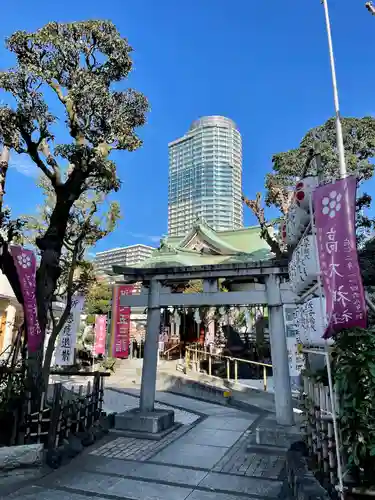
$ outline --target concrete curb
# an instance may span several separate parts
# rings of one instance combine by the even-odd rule
[[[331,500],[331,498],[326,490],[321,485],[314,475],[309,469],[307,460],[303,453],[298,450],[304,447],[304,443],[294,443],[287,452],[286,465],[286,478],[287,484],[291,498],[302,500]]]
[[[172,374],[162,371],[158,373],[157,390],[161,391],[165,391],[197,398],[212,402],[226,405],[234,401],[244,402],[244,397],[251,404],[261,410],[265,410],[272,411],[274,407],[274,396],[273,394],[242,386],[220,379],[213,379],[200,373],[195,376],[191,373],[188,375],[177,373]]]
[[[191,379],[180,378],[178,377],[173,377],[171,386],[166,388],[167,391],[182,395],[199,398],[210,402],[223,404],[227,405],[232,395],[231,389],[225,388],[217,387]]]
[[[288,449],[293,443],[298,442],[301,438],[301,434],[297,431],[295,427],[288,428],[286,427],[284,428],[280,426],[274,427],[268,426],[266,421],[256,428],[256,440],[257,444],[261,445],[265,445],[272,446],[274,445]]]
[[[31,445],[24,445],[5,447],[0,447],[0,470],[5,471],[9,471],[15,469],[27,467],[40,467],[44,460],[44,448],[43,444],[33,444]]]

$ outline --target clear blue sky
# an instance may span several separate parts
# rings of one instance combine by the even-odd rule
[[[133,47],[134,70],[129,83],[148,97],[152,108],[146,127],[140,132],[145,144],[136,152],[119,156],[118,167],[123,184],[116,198],[120,201],[124,217],[118,230],[99,244],[97,250],[136,243],[155,244],[154,240],[167,231],[168,142],[182,135],[196,117],[214,114],[228,116],[237,123],[243,138],[243,190],[250,196],[263,188],[264,176],[271,168],[271,154],[295,147],[308,129],[320,124],[333,114],[333,105],[323,10],[320,0],[191,0],[187,2],[172,0],[66,0],[62,2],[19,0],[15,2],[2,2],[0,32],[1,40],[18,29],[35,30],[50,21],[72,21],[99,18],[111,19]],[[374,49],[375,19],[364,8],[364,0],[330,0],[330,6],[342,111],[343,116],[373,115],[375,111],[375,64]],[[40,199],[27,165],[19,161],[11,170],[7,183],[7,202],[16,214],[32,212]],[[2,46],[0,50],[1,68],[12,65],[12,58]],[[249,211],[245,208],[245,224],[255,223]]]

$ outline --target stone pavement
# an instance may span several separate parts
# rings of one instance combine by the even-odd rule
[[[282,493],[282,484],[286,449],[259,445],[255,441],[255,428],[265,417],[264,413],[250,413],[231,408],[168,393],[159,392],[157,396],[158,406],[172,407],[176,412],[176,420],[183,425],[159,441],[124,437],[113,432],[93,447],[87,449],[69,464],[26,487],[7,497],[22,500],[85,500],[89,497],[101,500],[214,500],[267,499],[286,498]],[[105,389],[105,408],[113,412],[133,407],[138,404],[138,392],[134,390],[125,394],[118,390]]]

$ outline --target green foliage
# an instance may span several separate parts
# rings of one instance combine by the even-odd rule
[[[69,214],[66,231],[64,236],[62,253],[60,259],[61,272],[57,286],[57,295],[65,298],[76,293],[86,295],[95,282],[94,267],[87,254],[89,249],[114,230],[120,217],[120,207],[118,202],[112,202],[108,204],[108,211],[103,211],[105,200],[104,194],[92,192],[86,192],[75,202]],[[48,180],[43,177],[39,179],[38,186],[42,189],[44,196],[44,204],[38,207],[36,216],[25,216],[21,218],[24,230],[23,238],[25,243],[33,244],[38,252],[36,241],[44,234],[45,228],[49,225],[52,211],[56,201],[56,194]]]
[[[184,289],[184,292],[182,293],[202,293],[203,291],[203,284],[202,280],[190,280]]]
[[[337,336],[333,352],[335,384],[339,396],[340,416],[340,425],[343,448],[348,460],[349,467],[356,480],[365,484],[374,484],[375,450],[375,328],[366,330],[360,329],[343,330]]]
[[[279,193],[275,188],[281,186],[285,192],[295,186],[297,178],[301,178],[303,174],[315,174],[315,168],[309,160],[314,150],[318,144],[322,165],[322,175],[326,181],[339,178],[339,165],[338,158],[335,119],[331,118],[324,125],[311,129],[305,136],[297,149],[273,155],[273,172],[266,176],[266,186],[267,190],[266,203],[269,206],[273,205],[282,210]],[[372,160],[375,156],[375,119],[371,117],[361,118],[342,118],[342,124],[345,152],[345,156],[348,173],[356,175],[359,182],[370,179],[374,172],[374,165]],[[365,193],[357,201],[357,234],[361,244],[368,230],[375,229],[375,221],[369,218],[364,214],[363,209],[369,208],[372,197]]]
[[[18,31],[7,40],[7,48],[15,55],[16,63],[13,68],[0,72],[0,89],[11,95],[13,105],[0,105],[0,146],[2,150],[0,170],[0,184],[5,180],[8,153],[26,154],[39,170],[51,191],[49,220],[35,228],[35,243],[40,251],[40,261],[37,273],[36,291],[39,323],[44,338],[51,306],[56,293],[68,296],[70,290],[61,288],[65,282],[73,282],[70,291],[87,289],[91,279],[92,266],[84,257],[83,245],[71,227],[85,227],[83,238],[89,245],[104,236],[95,219],[96,206],[102,197],[120,188],[120,182],[116,167],[111,155],[113,151],[134,151],[143,144],[137,134],[137,128],[145,124],[148,107],[147,99],[138,91],[122,86],[132,69],[131,48],[127,40],[123,38],[111,22],[93,20],[73,23],[52,22],[33,33]],[[41,373],[43,341],[38,351],[29,355],[29,373],[36,395],[43,385]],[[72,280],[69,257],[74,250],[77,265]],[[58,135],[57,123],[66,124],[66,131]],[[117,211],[114,205],[110,211],[112,215]]]
[[[297,178],[301,177],[312,151],[318,143],[322,162],[324,179],[331,180],[339,178],[339,166],[337,150],[335,119],[331,118],[324,124],[310,130],[303,138],[298,148],[274,155],[272,159],[273,165],[273,172],[267,175],[266,180],[267,193],[266,202],[268,206],[274,205],[280,208],[280,202],[271,188],[274,184],[288,188],[294,187]],[[359,180],[366,180],[372,177],[374,170],[371,160],[375,155],[375,119],[370,117],[362,118],[342,118],[342,124],[346,163],[348,172],[356,174]],[[307,169],[306,174],[314,174],[311,162]]]
[[[290,204],[292,191],[298,179],[306,175],[316,174],[315,168],[312,163],[313,152],[317,150],[318,145],[321,156],[322,170],[325,180],[331,180],[339,178],[339,166],[337,148],[335,119],[331,118],[325,123],[308,131],[300,143],[298,148],[275,154],[272,159],[273,171],[267,175],[265,184],[266,190],[265,203],[267,207],[275,206],[285,217]],[[348,172],[356,175],[359,181],[365,181],[372,177],[375,165],[371,162],[375,155],[375,119],[371,117],[363,118],[342,118],[342,126],[346,160]],[[281,256],[283,252],[279,242],[269,233],[269,227],[274,224],[266,221],[260,192],[253,201],[243,196],[244,203],[252,210],[261,227],[261,237],[266,240],[272,250],[277,256]],[[362,241],[365,232],[375,228],[375,220],[369,219],[361,210],[368,208],[371,202],[371,197],[365,193],[362,197],[357,200],[357,225],[358,235]]]
[[[112,295],[112,286],[105,282],[97,282],[90,288],[85,303],[85,313],[89,315],[103,314],[107,314],[110,312]]]
[[[105,371],[109,371],[113,373],[115,372],[116,358],[105,358],[100,364],[100,369]]]
[[[234,327],[235,329],[239,329],[245,327],[246,325],[246,316],[244,311],[241,311],[235,316],[234,321]]]
[[[63,240],[63,246],[60,258],[60,273],[55,294],[65,302],[65,309],[57,320],[51,307],[49,312],[53,325],[44,361],[43,371],[45,382],[47,380],[56,339],[70,313],[72,298],[74,294],[86,295],[96,282],[93,263],[87,258],[87,250],[114,230],[120,217],[120,209],[117,201],[110,204],[107,212],[103,212],[103,206],[105,199],[104,194],[87,191],[73,204],[68,217],[66,229]],[[48,180],[42,177],[39,181],[39,186],[42,190],[44,195],[44,204],[38,207],[36,216],[26,216],[22,218],[24,226],[23,242],[34,245],[38,251],[37,240],[44,235],[45,227],[49,226],[52,212],[56,202],[56,194]],[[85,338],[85,343],[90,344],[89,339]]]
[[[359,259],[364,286],[368,287],[375,287],[375,239],[370,239],[372,240],[367,241],[364,246],[359,253]]]

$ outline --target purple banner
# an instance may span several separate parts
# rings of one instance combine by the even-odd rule
[[[94,351],[94,355],[105,354],[106,336],[107,330],[107,315],[96,315],[95,320],[95,332]]]
[[[344,328],[358,327],[367,328],[367,318],[365,300],[357,253],[355,227],[356,178],[351,176],[316,188],[313,194],[313,203],[315,215],[315,221],[317,232],[317,245],[322,278],[326,300],[326,309],[328,325],[323,338],[328,338]]]
[[[21,290],[24,302],[23,306],[25,321],[27,329],[27,346],[29,352],[36,352],[40,346],[42,339],[42,337],[37,315],[36,292],[36,257],[32,250],[25,249],[19,246],[11,246],[10,250],[17,272],[18,277],[20,282]]]

